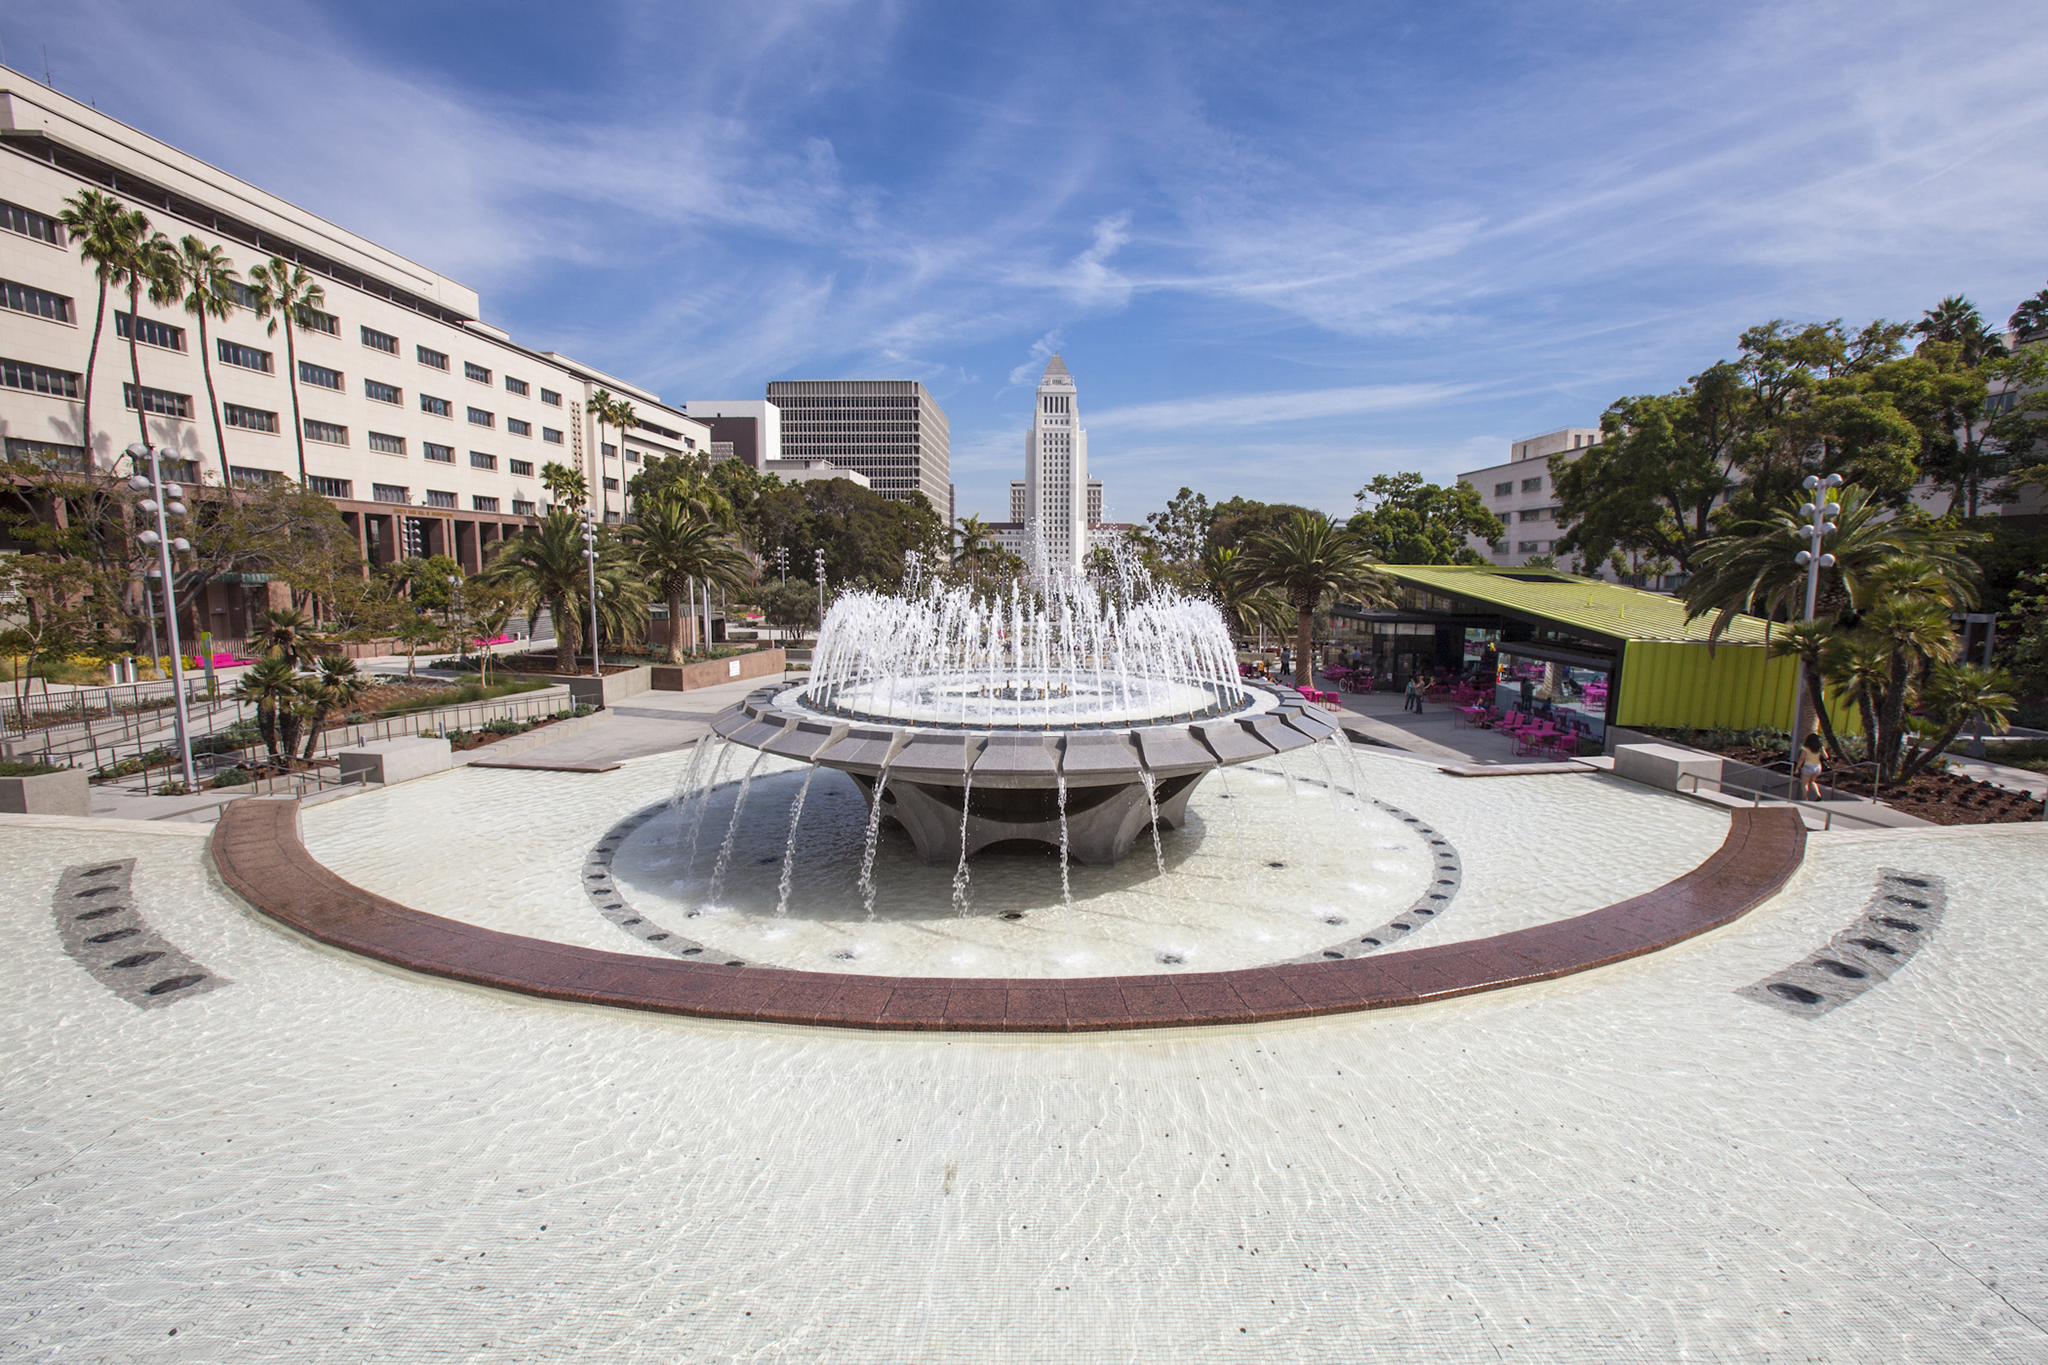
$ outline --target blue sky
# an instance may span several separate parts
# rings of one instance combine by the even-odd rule
[[[480,290],[486,320],[677,399],[758,397],[772,378],[921,378],[949,412],[960,512],[1003,518],[1043,357],[1058,348],[1073,371],[1112,518],[1137,520],[1181,486],[1351,511],[1353,492],[1375,473],[1415,468],[1438,480],[1503,459],[1512,439],[1596,418],[1617,395],[1668,389],[1730,351],[1741,328],[1768,319],[1907,317],[1960,290],[1998,320],[2048,278],[2048,44],[2037,8],[2022,4],[975,5],[818,3],[521,5],[76,0],[0,19],[8,63],[40,74],[45,46],[56,87]]]

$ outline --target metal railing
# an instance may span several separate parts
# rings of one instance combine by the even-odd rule
[[[282,795],[299,797],[366,785],[366,774],[361,770],[344,775],[329,769],[315,769],[268,777],[228,790],[228,794],[211,801],[148,818],[151,822],[183,820],[198,823],[218,819],[220,809],[231,802],[248,797]]]
[[[1882,822],[1816,802],[1807,801],[1692,773],[1680,773],[1678,790],[1684,793],[1686,779],[1692,779],[1691,793],[1701,795],[1701,783],[1711,783],[1716,794],[1734,793],[1751,797],[1752,810],[1768,801],[1823,815],[1823,830],[1831,830],[1833,820],[1838,817],[1874,828],[1890,828]],[[1836,788],[1827,789],[1842,795]]]
[[[167,680],[89,687],[66,687],[61,691],[28,687],[18,691],[16,685],[6,685],[0,696],[0,734],[19,737],[54,725],[77,724],[89,717],[112,719],[171,711],[175,707],[174,684]],[[187,701],[204,699],[207,690],[203,679],[189,678],[186,687]]]

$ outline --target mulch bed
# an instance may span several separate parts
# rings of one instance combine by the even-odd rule
[[[1882,804],[1937,825],[1948,826],[2022,822],[2041,819],[2044,804],[2027,793],[1955,774],[1922,773],[1907,787],[1888,786],[1878,794]],[[1823,778],[1846,794],[1868,797],[1871,793],[1870,769],[1830,771]],[[1784,753],[1737,746],[1713,751],[1729,759],[1762,767],[1785,763]]]
[[[494,659],[494,668],[521,673],[548,674],[578,674],[589,677],[589,665],[586,659],[563,669],[552,655],[500,655]],[[602,669],[603,674],[623,673],[640,664],[605,663]]]

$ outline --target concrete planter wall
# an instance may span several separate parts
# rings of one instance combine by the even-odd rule
[[[43,775],[20,777],[0,777],[0,813],[91,817],[92,811],[87,771],[81,767]]]
[[[648,665],[604,674],[601,678],[585,675],[552,675],[550,680],[568,685],[575,704],[596,707],[608,706],[631,696],[646,692],[652,688],[651,669]]]
[[[654,690],[686,691],[739,680],[781,676],[785,668],[785,652],[779,648],[740,655],[732,658],[709,660],[679,665],[656,665],[652,667],[651,685]]]

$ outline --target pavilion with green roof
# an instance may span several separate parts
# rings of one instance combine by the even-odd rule
[[[1552,570],[1485,566],[1381,565],[1403,585],[1395,607],[1371,610],[1341,607],[1332,612],[1336,644],[1368,650],[1376,675],[1400,688],[1414,671],[1466,673],[1491,647],[1504,661],[1555,665],[1575,680],[1589,680],[1585,694],[1600,703],[1588,710],[1607,727],[1790,728],[1796,675],[1793,659],[1768,657],[1766,644],[1774,627],[1760,617],[1738,615],[1710,648],[1711,614],[1688,623],[1684,604],[1675,597]]]

